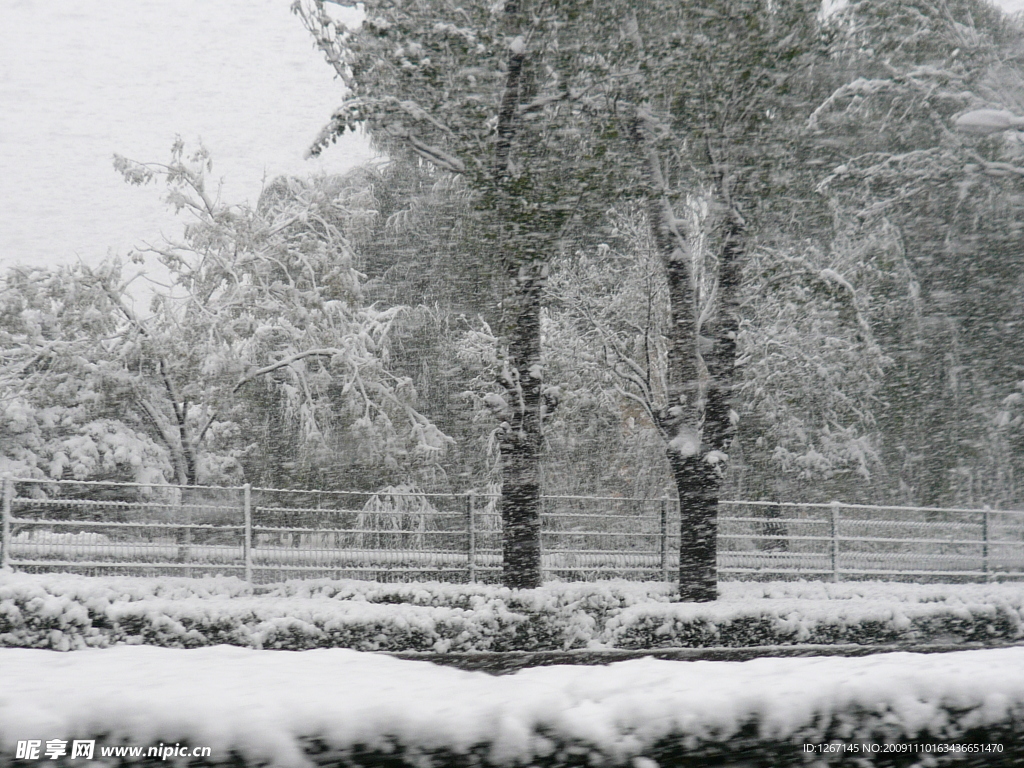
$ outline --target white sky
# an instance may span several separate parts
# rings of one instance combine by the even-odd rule
[[[257,198],[264,176],[340,171],[369,158],[366,144],[355,136],[326,151],[321,161],[303,161],[303,152],[341,98],[341,90],[296,17],[289,13],[290,0],[0,0],[0,270],[17,263],[54,265],[80,259],[93,264],[110,251],[121,254],[145,241],[158,242],[162,231],[172,236],[180,228],[161,201],[158,188],[129,188],[111,168],[115,151],[140,161],[166,161],[176,133],[192,144],[200,136],[214,157],[214,176],[225,179],[224,198],[234,201]],[[1024,10],[1024,0],[1001,0],[1007,10]]]
[[[0,269],[18,263],[55,265],[79,258],[93,264],[110,250],[122,254],[143,241],[159,241],[161,231],[174,235],[180,228],[162,201],[159,187],[128,187],[111,167],[115,151],[137,160],[166,162],[176,133],[190,146],[200,137],[213,154],[215,178],[225,179],[225,200],[256,199],[264,177],[285,173],[305,175],[324,169],[337,172],[368,158],[367,146],[356,138],[328,150],[321,161],[303,161],[303,151],[342,99],[341,88],[298,19],[289,12],[290,0],[48,0],[0,0]]]

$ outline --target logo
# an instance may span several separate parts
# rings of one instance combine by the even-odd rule
[[[68,755],[68,741],[60,739],[51,739],[44,742],[40,740],[18,740],[16,747],[16,759],[29,760],[49,759],[54,760]],[[70,744],[70,758],[94,759],[95,740],[72,740]]]

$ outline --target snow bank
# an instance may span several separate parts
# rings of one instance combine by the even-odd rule
[[[280,654],[221,646],[190,651],[124,646],[69,654],[20,649],[0,650],[0,759],[13,757],[17,739],[98,739],[100,744],[154,745],[179,743],[213,748],[211,762],[295,767],[319,764],[418,766],[606,765],[639,768],[674,766],[714,757],[713,764],[736,764],[727,758],[760,756],[761,764],[804,765],[826,756],[804,754],[802,744],[905,742],[925,744],[996,743],[1004,751],[974,764],[994,765],[1019,752],[1024,714],[1024,648],[923,655],[900,653],[857,658],[767,658],[744,662],[673,662],[643,659],[599,667],[546,667],[498,677],[337,649]],[[963,756],[939,753],[932,765]]]
[[[431,583],[390,584],[350,581],[295,581],[254,590],[239,579],[135,579],[48,575],[0,574],[0,646],[70,650],[126,643],[192,648],[224,643],[255,648],[298,650],[329,647],[361,650],[454,652],[458,651],[561,650],[580,648],[645,648],[770,645],[793,643],[1016,640],[1024,636],[1024,587],[1017,585],[910,585],[724,584],[722,600],[705,604],[674,603],[668,585],[624,582],[554,584],[535,590],[511,590],[492,586]]]

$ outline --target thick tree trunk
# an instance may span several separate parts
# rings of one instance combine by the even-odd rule
[[[537,462],[529,447],[517,446],[503,454],[503,484],[501,504],[501,511],[503,526],[503,560],[502,583],[508,588],[529,589],[541,586],[540,489],[536,473]]]
[[[715,464],[709,462],[709,432],[715,431],[710,423],[713,409],[710,389],[706,394],[701,415],[699,396],[697,310],[694,304],[689,253],[683,254],[677,245],[674,258],[666,261],[672,319],[668,366],[670,402],[662,421],[662,432],[668,441],[667,454],[676,486],[680,509],[679,595],[682,600],[703,602],[717,600],[717,519],[721,474]]]
[[[686,485],[680,482],[679,470],[673,465],[682,508],[685,491],[689,517],[689,531],[681,537],[680,593],[686,600],[709,601],[717,598],[717,520],[721,486],[735,429],[731,401],[735,386],[735,370],[739,324],[739,295],[741,263],[746,247],[746,224],[728,193],[727,179],[719,177],[719,200],[728,210],[718,268],[718,305],[711,321],[703,329],[713,344],[702,356],[707,372],[700,452],[690,463]],[[684,569],[685,557],[692,563]]]
[[[666,273],[671,316],[667,373],[667,405],[659,415],[658,425],[667,445],[667,453],[680,502],[680,598],[690,601],[711,601],[717,599],[717,527],[719,495],[735,426],[730,404],[734,386],[738,328],[738,296],[741,260],[745,252],[745,222],[730,195],[727,176],[716,167],[719,203],[728,211],[718,268],[717,309],[702,329],[693,275],[693,256],[673,210],[655,141],[657,122],[646,108],[639,108],[633,126],[633,142],[643,158],[648,191],[647,212],[654,242]],[[712,345],[705,351],[701,349],[702,331]]]
[[[676,486],[680,507],[680,553],[679,586],[681,600],[710,601],[717,599],[717,507],[721,476],[714,464],[708,462],[704,430],[700,386],[698,309],[696,305],[691,251],[674,213],[654,141],[655,121],[645,109],[640,109],[634,125],[634,141],[643,158],[648,189],[647,212],[654,242],[660,255],[667,279],[671,318],[667,372],[667,405],[659,415],[659,428],[667,444],[667,454]]]
[[[746,223],[729,195],[726,178],[719,177],[719,200],[728,212],[718,270],[718,305],[711,321],[702,329],[712,341],[711,347],[702,356],[707,372],[700,451],[688,460],[672,463],[682,510],[686,509],[687,530],[681,535],[680,568],[680,594],[683,599],[706,601],[717,599],[717,520],[721,486],[735,429],[731,400],[735,385],[735,369],[739,323],[739,294],[741,261],[745,253]]]
[[[723,202],[729,211],[724,240],[719,260],[718,277],[718,305],[713,320],[703,329],[712,341],[712,346],[703,356],[708,374],[708,380],[704,418],[704,438],[710,450],[725,453],[729,450],[735,431],[731,402],[735,386],[735,372],[739,326],[739,296],[741,263],[746,251],[746,223],[727,195],[722,194]]]
[[[512,293],[505,306],[508,364],[503,376],[507,407],[500,429],[500,447],[502,463],[502,496],[500,505],[503,528],[503,585],[512,588],[535,588],[542,584],[540,475],[542,383],[540,311],[543,287],[547,276],[547,250],[556,230],[543,214],[538,216],[513,178],[512,159],[514,143],[522,138],[516,110],[523,98],[526,81],[527,46],[524,37],[518,34],[525,24],[520,2],[509,0],[504,8],[506,30],[510,39],[506,77],[498,115],[494,161],[495,208],[509,257],[505,259]]]
[[[538,264],[531,270],[524,268],[516,278],[515,316],[510,324],[509,343],[510,364],[505,383],[509,407],[508,418],[502,425],[500,444],[503,480],[501,506],[503,529],[503,585],[513,588],[533,588],[541,585],[541,509],[539,467],[541,443],[541,416],[542,394],[540,331],[540,302],[545,270],[542,264]]]
[[[679,499],[681,514],[680,540],[679,595],[681,600],[703,602],[717,600],[717,543],[718,505],[721,477],[707,461],[705,456],[699,454],[685,457],[670,451],[669,456]]]

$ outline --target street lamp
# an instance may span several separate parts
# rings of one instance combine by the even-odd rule
[[[980,135],[988,135],[1009,130],[1024,130],[1024,117],[1017,116],[1007,110],[987,109],[979,109],[967,112],[959,116],[955,121],[954,126],[959,132]]]

